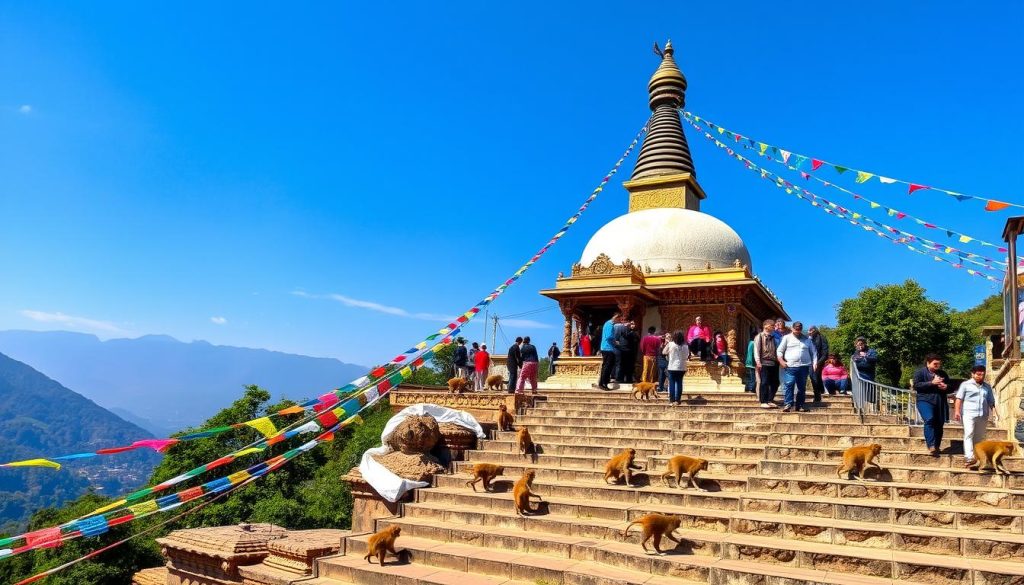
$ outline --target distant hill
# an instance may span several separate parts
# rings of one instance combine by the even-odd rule
[[[153,435],[124,420],[25,364],[0,353],[0,462],[93,451],[99,448],[125,445]],[[21,522],[40,507],[57,505],[83,494],[91,487],[107,494],[118,494],[137,487],[146,481],[161,456],[151,452],[134,452],[73,462],[60,471],[43,468],[0,468],[0,525]]]
[[[1000,295],[993,295],[986,298],[976,306],[960,313],[967,321],[975,337],[981,340],[981,329],[986,326],[999,326],[1003,325],[1003,297]]]
[[[294,399],[312,397],[337,387],[365,373],[367,368],[328,358],[318,358],[257,349],[213,345],[204,341],[182,342],[168,336],[157,335],[102,341],[92,335],[68,332],[0,331],[0,351],[26,363],[100,404],[152,431],[178,430],[201,422],[235,400],[246,384],[256,384],[268,390],[277,398],[284,396]]]

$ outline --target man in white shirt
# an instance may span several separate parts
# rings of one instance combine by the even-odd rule
[[[784,335],[777,349],[777,355],[783,374],[784,398],[785,404],[782,412],[789,412],[794,410],[800,412],[810,412],[805,406],[806,384],[810,371],[816,370],[818,358],[815,348],[811,340],[802,334],[802,322],[793,322],[791,333]],[[797,391],[794,397],[794,385]]]

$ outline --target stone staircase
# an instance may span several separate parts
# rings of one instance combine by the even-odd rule
[[[376,521],[379,528],[397,523],[403,530],[397,544],[407,551],[403,561],[381,567],[363,560],[368,534],[346,537],[341,555],[320,559],[312,584],[325,585],[341,582],[379,585],[531,583],[535,585],[716,584],[930,584],[997,585],[1024,584],[1024,474],[1003,476],[962,469],[961,428],[947,426],[947,452],[936,459],[925,452],[921,429],[908,427],[887,416],[856,416],[847,397],[829,397],[806,414],[760,409],[749,394],[684,395],[690,403],[670,408],[664,401],[641,403],[624,392],[551,391],[515,423],[529,428],[539,448],[534,458],[517,454],[512,432],[499,432],[455,465],[454,473],[436,477],[434,487],[416,491],[416,502],[405,504],[401,517]],[[682,544],[661,557],[642,552],[636,528],[626,540],[620,534],[629,521],[650,512],[680,514]],[[867,442],[882,443],[881,478],[874,469],[866,471],[867,482],[839,480],[835,472],[844,447]],[[699,482],[707,492],[663,486],[659,477],[668,457],[677,454],[704,457],[711,463]],[[602,469],[608,458],[627,446],[637,449],[637,463],[652,473],[636,472],[637,487],[604,484]],[[536,515],[521,518],[512,511],[511,486],[527,467],[536,470],[535,491],[544,497]],[[467,488],[468,469],[479,461],[505,465],[505,475],[495,483],[493,494]],[[1024,473],[1024,461],[1017,457],[1006,466]]]

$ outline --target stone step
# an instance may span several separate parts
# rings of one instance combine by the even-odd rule
[[[772,432],[756,433],[740,431],[674,431],[673,441],[700,442],[713,444],[760,445],[819,447],[847,448],[856,445],[871,443],[880,443],[884,450],[909,450],[919,448],[922,444],[921,438],[913,437],[881,437],[862,434],[839,436],[832,436],[815,433],[778,433]],[[962,449],[962,439],[952,441],[952,449]],[[552,438],[558,435],[545,435]],[[513,438],[515,433],[509,433]]]
[[[754,533],[733,533],[707,529],[684,527],[675,533],[683,538],[682,553],[654,558],[678,564],[675,574],[684,566],[710,568],[716,560],[741,560],[806,569],[823,569],[856,575],[869,574],[875,577],[917,580],[934,583],[971,583],[975,577],[985,578],[975,571],[984,570],[1004,579],[1024,578],[1024,563],[993,560],[993,554],[1013,559],[1024,550],[1024,536],[1005,537],[972,532],[962,534],[952,531],[937,534],[927,529],[892,527],[852,522],[793,519],[794,524],[774,525],[779,535],[761,536],[756,532],[769,532],[774,519],[770,515],[736,514],[750,517],[736,519],[737,527]],[[439,506],[430,507],[434,515],[416,515],[429,507],[418,504],[406,506],[416,511],[397,522],[415,520],[432,525],[436,531],[462,524],[467,532],[473,533],[472,526],[502,529],[531,537],[538,543],[540,533],[582,537],[615,542],[629,521],[650,511],[649,506],[620,511],[619,518],[594,518],[562,513],[572,507],[572,502],[549,502],[537,516],[519,517],[512,512],[511,501],[506,499],[503,506],[496,501],[490,509],[470,510]],[[589,555],[588,548],[595,548],[594,544],[579,543],[569,548],[557,547],[548,548],[549,554]],[[635,532],[629,536],[630,546],[618,546],[623,555],[642,555]],[[967,550],[974,558],[951,557],[948,551],[954,547]],[[619,556],[603,560],[617,566],[630,566],[631,560]],[[919,552],[890,548],[897,545],[942,552]],[[709,579],[711,574],[687,572],[684,577]],[[651,566],[649,571],[657,575],[672,574],[658,566]],[[660,507],[657,511],[666,513],[687,512],[669,507]],[[733,518],[718,519],[732,525]],[[697,508],[691,512],[705,514]]]
[[[637,444],[636,440],[617,440],[614,445],[604,440],[595,440],[585,437],[590,440],[586,443],[566,443],[558,441],[559,436],[543,435],[547,437],[555,437],[550,441],[542,441],[539,436],[533,436],[534,443],[539,445],[538,452],[549,455],[598,457],[606,460],[620,453],[625,448],[635,448],[637,459],[644,459],[662,452],[663,441],[650,441],[657,446],[645,447]],[[504,440],[481,440],[478,444],[479,450],[488,452],[513,453],[518,451],[518,444],[514,437]]]
[[[441,568],[429,565],[396,562],[392,556],[388,558],[384,567],[379,566],[376,561],[369,563],[360,556],[346,555],[321,559],[317,561],[319,576],[310,580],[301,580],[302,585],[336,585],[340,583],[352,583],[358,585],[376,585],[400,583],[404,585],[531,585],[532,580],[516,580]]]
[[[540,466],[570,470],[602,470],[610,457],[604,456],[572,455],[560,455],[547,453],[543,444],[536,445],[537,454],[523,455],[516,451],[466,451],[466,462],[470,466],[475,463],[484,462],[508,466],[517,464],[521,465]],[[761,458],[745,460],[730,458],[709,459],[709,471],[736,474],[750,474],[758,471],[758,464]],[[635,463],[645,471],[650,458],[642,459],[638,458]],[[659,460],[656,469],[662,469],[666,464],[664,460]],[[667,456],[654,456],[655,461],[660,457],[667,460]]]
[[[1002,505],[1015,505],[1019,508],[980,507],[976,502],[966,505],[912,500],[917,496],[929,493],[908,488],[891,488],[885,492],[872,492],[875,486],[855,485],[851,482],[833,487],[842,496],[814,495],[798,492],[744,492],[739,490],[703,492],[691,489],[665,488],[659,483],[634,489],[623,486],[598,486],[586,481],[552,480],[535,481],[535,491],[548,501],[544,506],[544,512],[584,518],[624,519],[626,509],[660,510],[659,506],[672,506],[689,510],[763,513],[872,523],[1019,534],[1024,533],[1024,509],[1019,494],[1003,494]],[[462,512],[511,508],[512,475],[510,480],[494,483],[492,493],[474,492],[463,484],[419,491],[416,503]],[[700,485],[706,488],[715,488],[711,480],[701,480]],[[410,505],[406,510],[407,515],[423,514]],[[969,496],[964,489],[960,495]],[[872,499],[872,495],[886,498]]]
[[[575,469],[556,466],[548,466],[530,463],[525,461],[503,463],[487,461],[503,465],[505,469],[502,481],[509,485],[519,478],[526,469],[534,470],[538,480],[555,481],[580,482],[591,488],[610,484],[605,484],[603,467],[599,469]],[[745,491],[747,481],[745,476],[730,473],[713,468],[699,475],[702,485],[706,489],[718,491]],[[660,472],[651,474],[641,471],[633,473],[633,486],[661,485]],[[459,485],[464,486],[475,462],[456,462],[455,472],[466,477]],[[752,473],[757,464],[749,464]],[[624,487],[624,482],[620,479],[618,484]]]
[[[535,424],[521,425],[517,419],[516,429],[526,425],[532,436],[545,434],[556,435],[591,436],[599,437],[604,436],[631,437],[646,438],[667,440],[672,439],[674,428],[626,428],[607,426],[541,425]]]
[[[866,472],[864,477],[869,480],[885,482],[893,481],[917,483],[926,486],[982,486],[998,488],[1024,489],[1024,474],[1002,475],[987,472],[983,473],[958,467],[945,468],[923,467],[912,464],[896,464],[887,462],[882,465],[883,469],[880,477],[877,469],[872,469]],[[836,477],[837,463],[830,462],[764,460],[760,462],[758,474],[793,478],[804,477]],[[654,456],[655,463],[661,456]]]
[[[550,555],[539,552],[504,549],[475,542],[442,541],[403,535],[396,542],[409,564],[388,565],[385,571],[376,571],[377,580],[363,580],[368,566],[364,560],[368,535],[349,537],[346,542],[350,552],[344,557],[328,559],[318,563],[319,575],[348,582],[372,584],[424,582],[451,585],[481,584],[486,585],[514,585],[520,583],[563,585],[692,585],[700,582],[679,577],[655,576],[651,571],[613,566],[603,562],[616,547],[609,547],[608,553],[602,550],[592,541],[578,538],[561,540],[587,554],[578,558]],[[605,543],[621,545],[626,543]]]
[[[661,436],[639,436],[640,434],[626,431],[612,434],[603,434],[577,429],[578,433],[572,434],[552,434],[535,432],[531,426],[531,436],[536,443],[543,444],[559,443],[569,445],[600,445],[615,448],[619,450],[629,447],[640,449],[649,449],[660,450],[662,446],[673,439],[675,432],[668,430],[659,431]],[[495,432],[494,438],[487,441],[481,441],[479,445],[482,450],[490,441],[505,442],[516,442],[516,431]]]
[[[646,408],[642,406],[631,410],[626,407],[617,410],[577,408],[570,409],[560,408],[538,408],[530,410],[528,416],[550,417],[585,418],[599,417],[604,418],[624,418],[640,420],[666,419],[677,420],[734,420],[737,415],[749,416],[757,415],[759,420],[778,420],[782,414],[781,410],[771,411],[758,407],[735,406],[717,407],[704,407],[688,411],[684,408]],[[825,414],[851,416],[857,416],[853,412],[813,409],[811,413],[802,414]],[[761,416],[774,414],[779,413],[775,416]]]
[[[693,422],[768,423],[835,425],[863,425],[858,415],[831,414],[814,412],[806,413],[784,413],[780,410],[771,411],[760,409],[753,413],[739,413],[735,412],[715,413],[688,412],[679,407],[675,412],[675,416],[657,417],[641,420],[637,417],[604,413],[595,411],[585,416],[537,416],[530,414],[519,415],[516,420],[517,426],[546,425],[556,424],[582,426],[605,426],[620,427],[653,426],[657,428],[677,428],[681,422]],[[894,416],[885,420],[877,420],[874,424],[886,422],[894,425],[898,422]]]

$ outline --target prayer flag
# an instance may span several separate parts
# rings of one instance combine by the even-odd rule
[[[837,173],[841,174],[847,171],[849,169],[848,168],[836,165],[833,165],[834,169],[838,172]]]
[[[778,149],[782,157],[783,161],[783,162],[788,164],[789,159],[791,155],[791,152],[782,149]]]
[[[52,468],[56,470],[61,470],[61,464],[49,460],[36,458],[38,459],[32,459],[19,461],[3,464],[2,467],[19,467],[23,466],[38,467],[45,467]]]
[[[45,549],[54,548],[60,545],[62,541],[61,531],[60,527],[52,527],[28,533],[24,535],[27,547]]]
[[[824,162],[818,159],[812,159],[812,170],[816,170],[822,166],[823,163]]]
[[[279,410],[277,414],[282,415],[300,414],[304,412],[304,408],[300,406],[296,405]]]
[[[989,200],[986,205],[984,209],[987,211],[996,211],[1004,209],[1010,206],[1009,204],[1004,202]]]
[[[909,184],[908,190],[908,194],[911,194],[918,190],[927,189],[929,189],[929,187],[923,185],[915,184]]]
[[[897,180],[886,177],[879,176],[878,178],[881,183],[887,184],[891,184],[897,182]]]
[[[873,175],[873,174],[862,171],[857,171],[857,177],[855,181],[857,183],[863,183],[869,180]]]
[[[768,145],[764,143],[758,143],[760,149],[759,153],[760,155],[764,155],[768,147]]]
[[[245,425],[257,430],[267,438],[274,436],[278,432],[272,421],[267,417],[262,417],[260,418],[246,422]]]
[[[970,237],[965,235],[961,235],[959,238],[959,242],[964,243],[968,243],[973,239]]]
[[[131,506],[127,509],[134,515],[139,516],[158,511],[158,507],[155,500],[150,500],[146,502]]]

